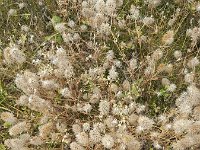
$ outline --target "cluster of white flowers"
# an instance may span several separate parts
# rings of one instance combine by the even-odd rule
[[[61,44],[53,40],[45,41],[40,50],[34,51],[35,55],[30,58],[21,47],[20,42],[16,45],[11,44],[3,50],[4,65],[11,67],[15,64],[18,68],[14,82],[20,94],[15,102],[19,109],[28,110],[28,117],[19,115],[19,120],[12,112],[2,112],[0,117],[9,127],[8,132],[11,138],[4,141],[5,145],[12,150],[25,150],[42,149],[50,143],[59,148],[66,145],[66,149],[76,150],[99,149],[124,150],[156,149],[165,149],[170,147],[176,150],[191,148],[195,149],[200,146],[200,100],[199,77],[199,54],[198,43],[200,39],[200,28],[193,26],[183,33],[185,37],[182,47],[176,47],[176,35],[180,34],[181,25],[174,23],[179,19],[182,9],[181,4],[170,17],[166,19],[165,12],[155,14],[156,10],[162,4],[162,0],[145,0],[144,3],[119,0],[75,0],[68,2],[64,0],[58,0],[59,6],[65,10],[71,7],[67,21],[57,21],[54,17],[50,24],[57,34],[65,41]],[[21,32],[28,33],[31,29],[22,25]],[[167,31],[158,25],[167,22]],[[191,51],[182,50],[187,42]],[[9,16],[14,15],[15,10],[8,11]],[[143,13],[145,9],[151,10],[147,13]],[[20,9],[26,6],[20,4]],[[191,38],[186,42],[187,36]],[[176,6],[180,3],[176,0]],[[189,5],[193,2],[185,2]],[[196,12],[199,8],[197,4]]]
[[[18,120],[16,119],[18,118],[14,117],[13,113],[8,112],[5,112],[1,113],[1,118],[4,122],[8,123],[13,124]]]
[[[107,22],[110,16],[111,17],[115,17],[117,16],[116,11],[117,13],[117,8],[121,6],[123,4],[123,0],[105,0],[107,1],[101,0],[97,0],[95,1],[83,1],[82,4],[82,15],[89,21],[89,25],[90,25],[95,28],[99,31],[99,33],[107,35],[110,34],[111,30],[110,31],[110,26]]]
[[[148,5],[150,7],[157,7],[161,2],[161,0],[145,0],[145,1]]]
[[[162,42],[166,45],[169,45],[173,43],[174,39],[174,31],[170,30],[171,31],[168,31],[164,34],[162,38]]]
[[[190,44],[194,46],[197,42],[200,37],[200,28],[196,27],[195,27],[191,29],[188,29],[186,33],[187,35],[187,36],[191,37],[192,43]]]
[[[22,132],[27,131],[29,130],[30,126],[30,124],[25,122],[25,121],[21,122],[20,122],[16,124],[9,129],[9,133],[11,136],[15,136],[22,133]]]
[[[20,64],[24,63],[26,60],[26,58],[24,52],[22,50],[21,51],[17,45],[13,45],[15,46],[8,47],[4,49],[4,54],[5,62],[9,64],[15,63]]]

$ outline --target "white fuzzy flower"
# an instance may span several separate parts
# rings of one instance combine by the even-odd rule
[[[60,93],[61,95],[66,98],[70,98],[72,95],[72,94],[68,87],[66,87],[62,89],[61,88]]]
[[[176,86],[175,84],[170,84],[167,88],[168,91],[173,92],[175,91],[177,87]]]
[[[51,106],[50,102],[39,97],[38,95],[33,94],[31,95],[30,95],[28,100],[29,102],[28,107],[33,110],[38,111],[42,113],[48,113],[51,107]]]
[[[47,138],[48,136],[48,134],[49,136],[53,129],[53,123],[51,122],[49,122],[45,124],[38,127],[39,131],[39,136],[42,138]]]
[[[8,12],[8,16],[12,16],[17,14],[17,10],[15,9],[10,9]]]
[[[71,28],[74,28],[75,26],[75,22],[73,20],[69,20],[67,25]]]
[[[105,13],[106,5],[104,1],[105,0],[97,0],[95,6],[95,11],[96,9],[97,13],[101,13],[104,14]]]
[[[174,52],[174,56],[176,59],[180,59],[182,56],[182,52],[180,51],[176,51]]]
[[[70,149],[73,150],[86,150],[86,149],[77,143],[76,142],[72,142],[70,145]]]
[[[191,85],[187,87],[188,100],[190,101],[190,105],[192,106],[200,104],[200,91],[195,85],[191,84]]]
[[[148,26],[154,23],[154,18],[150,17],[145,17],[145,19],[144,17],[142,21],[144,25]]]
[[[109,114],[110,108],[110,102],[109,102],[105,100],[101,100],[99,104],[99,110],[101,115],[105,115]]]
[[[73,37],[71,33],[66,33],[68,34],[64,33],[63,32],[62,37],[65,43],[69,44],[69,43],[73,41]]]
[[[74,71],[73,66],[72,67],[70,63],[69,67],[68,65],[65,71],[64,70],[64,75],[66,79],[69,79],[73,77],[74,73],[73,69]]]
[[[150,7],[157,7],[161,2],[161,0],[146,0],[146,1]]]
[[[99,28],[99,33],[100,33],[104,35],[110,35],[111,31],[111,26],[107,23],[102,23]]]
[[[195,58],[190,59],[187,64],[188,67],[193,69],[198,65],[200,64],[199,59],[197,57],[193,57]]]
[[[192,73],[187,73],[184,78],[185,82],[190,83],[192,83],[194,80],[194,74]]]
[[[173,71],[173,65],[171,64],[166,64],[168,65],[164,66],[164,70],[165,72],[170,73]]]
[[[18,4],[19,8],[20,9],[24,8],[26,4],[24,3],[20,3]]]
[[[90,129],[90,124],[86,122],[86,123],[83,124],[83,131],[89,131]]]
[[[140,132],[145,130],[149,130],[153,127],[154,121],[151,119],[145,116],[139,116],[138,121],[138,125],[137,130],[139,134]]]
[[[87,8],[89,4],[88,3],[87,1],[83,1],[81,5],[82,5],[82,8]]]
[[[157,61],[163,57],[163,51],[160,49],[158,49],[154,51],[152,55],[152,58],[156,61]]]
[[[88,103],[84,105],[82,109],[85,113],[90,113],[92,109],[92,106]]]
[[[43,139],[39,136],[35,136],[31,137],[31,138],[29,142],[31,145],[35,145],[38,146],[43,144],[44,143]]]
[[[90,141],[95,144],[101,142],[102,137],[101,136],[100,132],[98,130],[94,129],[92,131],[91,129],[89,133]]]
[[[31,29],[26,25],[22,25],[21,28],[22,31],[27,32]]]
[[[110,70],[109,69],[109,74],[108,79],[112,80],[116,80],[118,76],[118,72],[116,72],[116,70],[115,66],[112,66]]]
[[[132,19],[137,20],[139,17],[140,13],[138,8],[135,7],[137,6],[131,5],[130,11],[131,17]]]
[[[115,13],[116,7],[116,0],[107,0],[106,2],[106,6],[105,6],[107,14],[109,15],[113,15]]]
[[[57,25],[56,23],[54,27],[55,29],[55,30],[61,33],[65,31],[66,30],[65,23],[57,23]]]
[[[76,134],[80,133],[82,129],[81,130],[81,126],[77,124],[73,124],[72,127],[73,132]]]
[[[30,124],[25,121],[21,122],[20,122],[13,126],[9,129],[9,133],[11,136],[15,136],[22,133],[23,132],[28,131],[30,127]]]
[[[24,147],[25,143],[24,141],[19,138],[15,138],[13,139],[9,139],[5,140],[4,144],[9,148],[11,148],[13,150],[20,150]]]
[[[138,59],[132,58],[129,63],[130,65],[130,69],[132,70],[134,70],[138,67],[137,60]]]
[[[113,60],[114,56],[114,54],[113,50],[110,50],[107,52],[106,59],[110,61]]]
[[[76,140],[79,144],[83,146],[87,146],[89,143],[89,139],[88,134],[84,132],[79,132],[81,133],[76,134]]]
[[[168,31],[164,34],[162,38],[162,42],[166,45],[171,45],[173,43],[174,39],[174,31],[170,30]]]
[[[55,90],[60,86],[53,80],[42,80],[41,83],[43,88],[47,89],[48,90]]]
[[[28,106],[28,102],[29,104],[28,100],[28,96],[24,95],[20,96],[20,97],[17,101],[16,99],[16,104],[22,106]]]
[[[39,86],[39,80],[38,76],[34,73],[27,71],[25,71],[24,74],[17,74],[16,78],[15,79],[15,83],[19,89],[21,89],[24,93],[28,95],[34,93],[35,91]]]
[[[154,148],[158,149],[162,149],[161,145],[157,142],[159,141],[154,141],[153,145],[154,147]]]
[[[4,51],[4,56],[6,63],[10,64],[12,63],[16,63],[21,64],[25,62],[26,60],[26,58],[24,52],[20,50],[18,46],[17,45],[13,45],[15,46],[5,48]]]
[[[73,41],[75,42],[80,40],[80,36],[79,33],[75,33],[73,36]]]
[[[101,142],[102,140],[102,144],[105,148],[110,149],[114,146],[114,140],[112,136],[108,134],[107,134],[102,138]]]
[[[199,2],[196,6],[196,11],[200,12],[200,4]]]
[[[6,112],[2,112],[0,116],[0,120],[1,119],[6,122],[9,123],[14,124],[17,120],[16,116],[15,118],[13,114],[14,113]]]
[[[170,85],[170,81],[166,78],[162,78],[162,85],[165,86],[169,86]]]
[[[179,120],[175,120],[173,126],[173,128],[176,134],[180,134],[184,132],[185,130],[189,129],[192,123],[192,121],[191,120],[183,119],[177,119]]]
[[[104,123],[98,122],[99,123],[94,123],[93,128],[94,130],[98,130],[99,132],[104,133],[106,129],[106,127]]]

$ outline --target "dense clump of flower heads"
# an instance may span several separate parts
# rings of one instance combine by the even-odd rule
[[[56,31],[61,35],[65,43],[65,46],[57,46],[53,45],[47,50],[38,51],[38,56],[43,56],[41,60],[34,64],[35,68],[22,71],[17,74],[15,79],[15,83],[18,89],[23,93],[16,101],[17,105],[29,108],[34,113],[39,113],[39,116],[30,116],[34,119],[17,119],[13,113],[9,112],[5,112],[1,113],[1,119],[10,125],[9,134],[12,138],[6,140],[4,145],[14,150],[18,149],[23,150],[42,148],[49,143],[57,143],[60,148],[64,146],[72,150],[100,149],[133,150],[148,149],[153,146],[156,149],[172,148],[176,150],[180,150],[193,147],[196,148],[200,146],[200,93],[198,79],[199,57],[195,50],[195,46],[198,42],[200,36],[198,26],[187,30],[183,33],[191,40],[190,50],[186,52],[179,49],[171,50],[170,47],[176,42],[177,26],[173,26],[173,22],[177,20],[181,8],[178,8],[173,15],[174,20],[166,23],[171,27],[170,30],[162,32],[158,41],[160,45],[152,44],[151,35],[145,34],[143,29],[149,30],[154,34],[160,34],[158,30],[164,30],[156,24],[157,20],[152,16],[144,16],[140,10],[141,8],[135,4],[130,5],[123,17],[119,17],[127,4],[123,4],[123,0],[87,0],[83,1],[73,1],[71,5],[80,8],[76,12],[80,20],[79,22],[71,19],[66,22],[56,22],[52,19],[52,25]],[[5,48],[4,53],[4,60],[7,65],[13,64],[22,65],[26,60],[25,53],[20,49],[20,45],[16,45]],[[154,115],[154,117],[150,116],[151,107],[149,105],[149,101],[154,98],[159,102],[162,98],[176,103],[164,112]],[[144,7],[151,10],[161,5],[161,0],[145,0]],[[129,35],[129,40],[120,40],[125,34]],[[188,5],[197,3],[188,0]],[[60,6],[66,2],[59,0]],[[170,52],[170,59],[166,59],[165,55],[169,55]],[[84,35],[88,32],[90,33],[89,37]],[[146,45],[145,50],[141,46]],[[175,76],[178,82],[172,78]],[[184,83],[185,89],[181,88]],[[179,1],[174,2],[181,5]],[[127,49],[132,51],[126,53]],[[157,109],[162,106],[157,106]]]

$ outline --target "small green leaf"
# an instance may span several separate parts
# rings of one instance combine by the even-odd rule
[[[3,124],[4,128],[8,128],[11,127],[12,124],[8,122],[6,122]],[[1,150],[1,149],[0,148],[0,150]]]
[[[131,94],[132,93],[137,97],[141,96],[140,95],[137,88],[135,84],[132,84],[131,90]]]
[[[48,41],[52,39],[52,36],[46,36],[45,39],[45,41]]]
[[[6,150],[5,146],[2,144],[0,144],[0,150]]]
[[[62,36],[58,33],[48,36],[46,36],[45,39],[46,41],[53,40],[58,43],[60,44],[64,41],[63,40]]]
[[[63,41],[63,39],[61,35],[59,34],[55,36],[55,42],[59,43],[60,45]]]
[[[165,98],[169,96],[169,92],[168,94],[166,89],[161,89],[159,92],[159,96],[161,96],[165,97]]]
[[[53,24],[54,25],[61,22],[62,20],[60,17],[55,15],[56,16],[53,16],[51,20]]]
[[[25,43],[27,39],[27,36],[23,34],[21,34],[20,40],[22,44],[26,44]]]

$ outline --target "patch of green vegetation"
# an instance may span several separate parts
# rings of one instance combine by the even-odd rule
[[[0,150],[6,150],[5,146],[2,144],[0,144]]]

